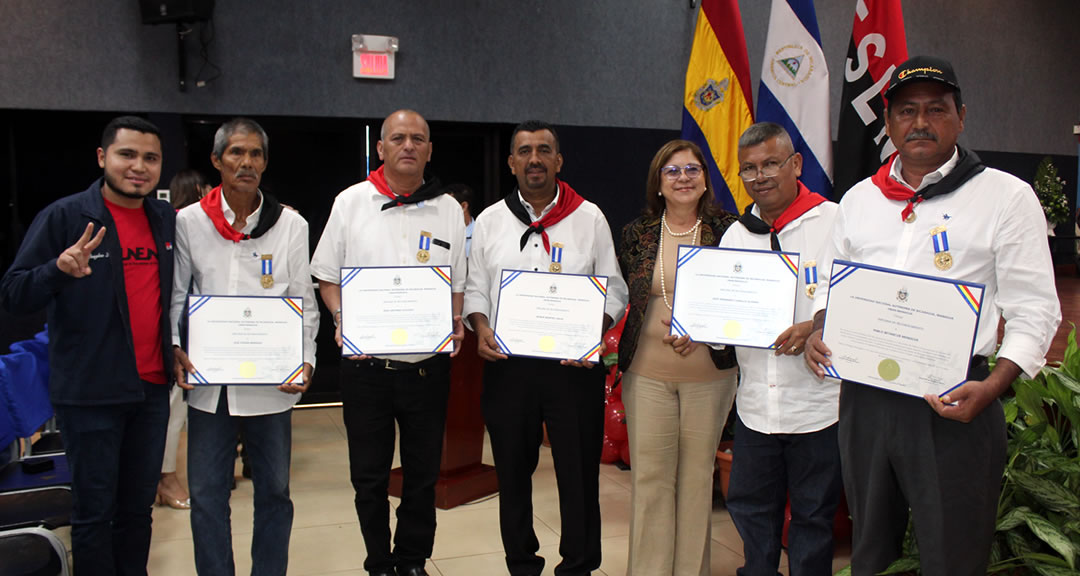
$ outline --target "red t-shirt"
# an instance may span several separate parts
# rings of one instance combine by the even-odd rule
[[[163,364],[161,330],[161,291],[157,250],[145,211],[142,207],[131,209],[114,204],[106,200],[106,204],[114,220],[123,256],[124,281],[137,367],[141,379],[152,383],[163,384],[167,382]]]

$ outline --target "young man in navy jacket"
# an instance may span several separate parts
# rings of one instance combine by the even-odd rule
[[[36,216],[13,263],[0,282],[0,303],[11,313],[26,313],[46,307],[49,337],[50,396],[57,415],[72,475],[73,511],[71,516],[73,559],[78,571],[87,574],[145,574],[151,534],[151,511],[161,467],[169,409],[168,396],[173,360],[168,314],[172,283],[175,213],[168,203],[151,198],[160,177],[162,157],[158,128],[141,118],[127,116],[114,119],[106,127],[96,157],[105,174],[85,191],[57,200]]]

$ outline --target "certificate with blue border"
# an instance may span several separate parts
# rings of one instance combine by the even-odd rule
[[[502,270],[499,297],[494,322],[494,336],[502,354],[560,360],[565,359],[598,362],[600,355],[608,277],[598,276],[514,270]]]
[[[299,384],[302,379],[304,351],[303,298],[298,297],[188,295],[188,356],[197,372],[188,376],[188,382],[194,385],[264,385]]]
[[[743,249],[679,245],[677,255],[670,334],[677,336],[689,335],[691,341],[758,348],[771,348],[776,338],[793,324],[800,263],[798,253]]]
[[[452,338],[454,328],[451,285],[452,271],[450,266],[417,266],[413,267],[368,267],[342,268],[340,272],[342,356],[449,353],[453,351]]]
[[[832,352],[831,366],[824,368],[829,376],[919,397],[928,394],[944,395],[964,383],[973,352],[985,285],[922,275],[836,259],[832,264],[823,336],[823,340]]]

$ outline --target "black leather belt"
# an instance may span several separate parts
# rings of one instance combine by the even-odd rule
[[[427,372],[435,368],[449,359],[436,354],[436,356],[417,362],[406,362],[394,360],[387,358],[369,358],[358,362],[359,365],[382,370],[415,372],[422,376],[426,376]]]

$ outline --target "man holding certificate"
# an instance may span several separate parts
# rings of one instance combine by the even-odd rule
[[[556,177],[563,162],[555,129],[545,122],[529,121],[515,127],[508,162],[519,184],[516,190],[477,217],[472,246],[464,312],[478,337],[478,353],[486,360],[482,407],[492,446],[500,492],[500,525],[507,566],[512,575],[539,575],[545,560],[536,554],[539,546],[533,527],[531,476],[537,465],[543,424],[547,425],[559,487],[562,563],[555,569],[558,574],[587,574],[600,567],[600,514],[598,498],[598,475],[603,432],[604,370],[586,359],[601,356],[600,335],[624,313],[628,290],[619,270],[609,227],[601,211]],[[498,335],[504,331],[551,331],[552,335],[538,337],[538,352],[554,350],[564,340],[596,341],[596,349],[561,360],[509,355]],[[570,274],[579,279],[606,276],[606,300],[589,309],[586,317],[569,317],[561,310]],[[550,278],[541,283],[546,294],[524,293],[524,297],[500,303],[501,288],[515,282],[537,281],[542,270]],[[512,318],[517,310],[500,310],[500,305],[523,308],[529,300],[549,309],[529,320],[500,325],[495,318],[508,312]],[[574,295],[574,300],[587,300],[587,290]],[[595,326],[574,332],[595,319]],[[537,355],[523,348],[522,354]]]
[[[886,132],[899,152],[873,176],[855,185],[842,199],[825,257],[881,267],[936,280],[963,281],[984,285],[966,382],[942,395],[914,396],[847,381],[842,384],[839,413],[839,437],[845,488],[854,523],[852,570],[856,576],[878,573],[899,556],[910,505],[923,574],[985,574],[993,535],[1006,447],[1005,421],[999,397],[1020,373],[1036,375],[1061,319],[1045,232],[1045,218],[1030,185],[1010,175],[984,166],[973,152],[956,144],[966,119],[959,84],[950,62],[920,55],[896,67],[886,91],[887,107]],[[866,360],[867,352],[831,343],[828,324],[845,320],[843,306],[830,300],[827,318],[822,311],[831,292],[840,293],[842,277],[822,268],[815,326],[806,350],[807,365],[820,377],[841,362]],[[863,294],[863,299],[910,303],[914,294],[891,288],[888,294]],[[985,358],[996,351],[998,322],[1005,315],[1004,337],[992,373]],[[884,379],[896,379],[900,363],[895,361],[879,368]],[[902,321],[917,330],[921,322],[917,314]],[[971,332],[946,336],[971,342]]]
[[[289,491],[291,444],[291,409],[309,384],[315,360],[315,339],[319,318],[309,267],[308,224],[301,216],[258,188],[268,160],[268,135],[255,121],[238,117],[222,125],[215,134],[211,161],[221,174],[221,184],[196,203],[181,210],[177,217],[177,250],[171,316],[180,385],[189,390],[188,471],[192,508],[191,521],[197,571],[201,574],[230,574],[234,571],[229,502],[238,431],[242,431],[251,463],[254,492],[254,531],[252,541],[252,573],[286,574],[293,512]],[[181,350],[178,323],[182,314],[188,314],[188,351]],[[188,301],[188,286],[194,294]]]
[[[425,576],[425,565],[432,552],[436,525],[435,499],[450,382],[450,360],[443,351],[455,350],[464,333],[460,319],[466,272],[464,224],[460,205],[447,194],[437,179],[424,174],[432,152],[429,126],[422,116],[408,109],[391,113],[382,124],[377,150],[383,165],[363,181],[339,193],[312,260],[312,272],[318,280],[323,301],[334,314],[337,341],[346,356],[341,365],[341,389],[355,504],[367,551],[364,567],[373,576]],[[387,492],[395,445],[395,420],[401,438],[402,495],[392,551]],[[412,346],[415,341],[427,342],[426,346]]]
[[[780,557],[785,504],[790,496],[789,568],[792,575],[831,574],[833,551],[833,519],[841,497],[840,455],[837,446],[837,403],[840,383],[832,379],[819,384],[800,356],[811,326],[821,252],[829,236],[838,205],[807,189],[799,180],[803,157],[795,152],[789,133],[780,125],[766,121],[747,128],[738,142],[741,179],[754,202],[723,236],[720,248],[798,252],[800,265],[794,324],[776,336],[773,349],[736,346],[741,378],[736,398],[737,412],[733,465],[726,504],[744,543],[745,566],[738,571],[747,576],[776,574]]]

